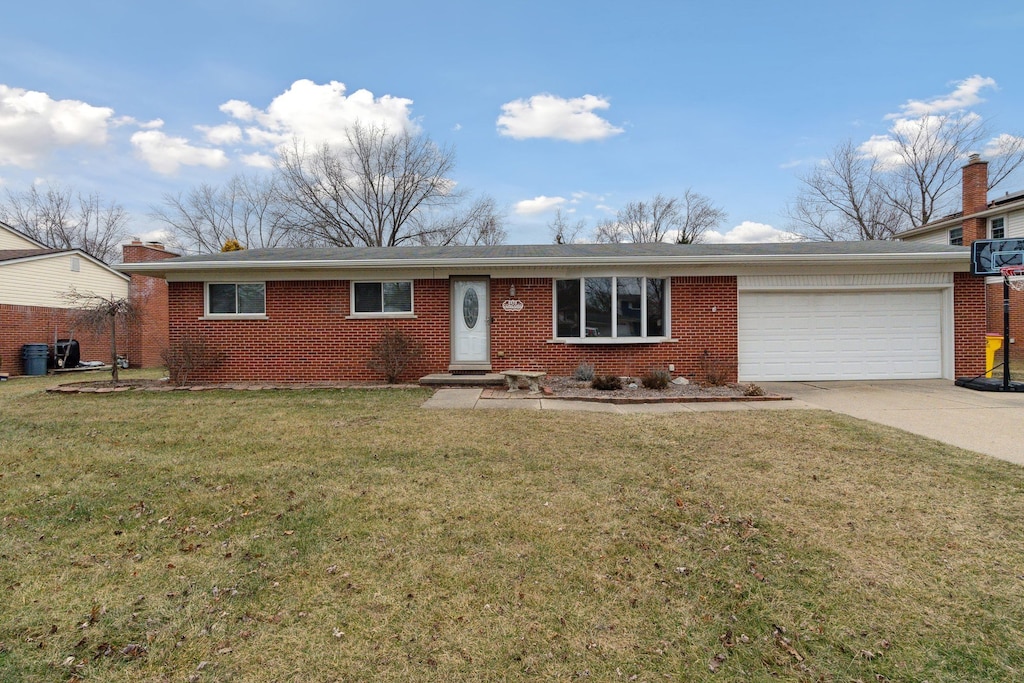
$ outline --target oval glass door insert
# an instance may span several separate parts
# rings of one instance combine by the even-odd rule
[[[463,315],[465,324],[467,329],[473,329],[478,321],[479,313],[479,299],[475,289],[471,288],[464,293],[463,308]]]

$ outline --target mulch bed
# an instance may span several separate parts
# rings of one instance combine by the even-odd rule
[[[485,389],[481,397],[487,399],[516,399],[541,398],[623,404],[745,401],[770,401],[787,400],[791,397],[769,394],[758,395],[751,392],[751,384],[731,384],[716,386],[696,384],[670,384],[662,390],[644,388],[638,381],[632,388],[627,382],[621,390],[594,390],[589,383],[562,376],[550,376],[541,379],[543,394],[531,394],[525,389],[509,393],[505,387]]]

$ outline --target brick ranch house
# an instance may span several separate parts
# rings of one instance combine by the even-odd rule
[[[976,240],[1007,238],[1024,238],[1024,191],[1013,192],[988,200],[988,162],[973,154],[962,170],[962,210],[919,227],[896,234],[897,239],[916,244],[944,244],[968,247]],[[986,326],[989,333],[1003,336],[1003,298],[1002,277],[990,277],[986,280]],[[1017,359],[1024,358],[1024,344],[1015,341],[1024,339],[1024,292],[1010,291],[1011,317],[1010,323],[1011,355]]]
[[[700,381],[711,364],[725,364],[739,381],[940,378],[979,374],[984,371],[985,321],[983,280],[969,275],[969,250],[958,246],[890,242],[721,245],[646,244],[302,249],[262,249],[122,264],[122,272],[167,279],[170,344],[197,337],[223,352],[223,362],[194,376],[197,381],[375,381],[382,377],[369,369],[370,350],[384,328],[394,327],[420,340],[426,349],[405,380],[432,373],[529,369],[567,376],[581,363],[594,363],[598,372],[635,376],[655,368]]]

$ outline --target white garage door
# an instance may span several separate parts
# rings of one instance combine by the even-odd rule
[[[822,293],[772,292],[740,292],[738,317],[739,377],[745,381],[884,379],[942,378],[942,294],[938,291],[851,291]]]

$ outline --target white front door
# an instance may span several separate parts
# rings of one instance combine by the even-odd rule
[[[451,315],[452,321],[452,366],[469,366],[489,369],[490,365],[488,279],[458,279],[452,281]]]

